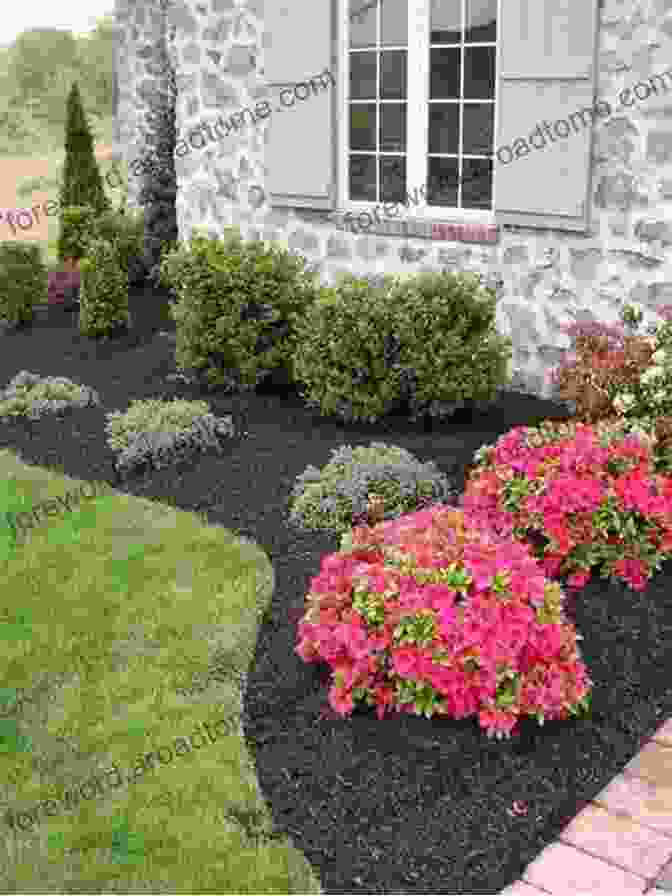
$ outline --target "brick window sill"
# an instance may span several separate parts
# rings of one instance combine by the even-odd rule
[[[453,241],[474,243],[493,244],[499,241],[500,229],[497,225],[463,221],[445,222],[432,221],[421,218],[373,222],[371,227],[361,230],[351,220],[344,222],[345,211],[331,213],[330,218],[337,230],[350,232],[356,235],[372,235],[427,239],[437,241]]]

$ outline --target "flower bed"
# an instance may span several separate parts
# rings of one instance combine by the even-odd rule
[[[330,705],[342,716],[351,712],[357,700],[376,706],[379,719],[388,709],[457,718],[475,714],[488,736],[509,737],[521,716],[564,719],[587,708],[591,684],[576,644],[578,636],[561,612],[561,587],[548,581],[526,547],[478,528],[460,511],[442,504],[371,528],[358,526],[342,545],[348,553],[323,557],[320,575],[312,580],[307,611],[300,623],[297,653],[307,662],[323,660],[333,666],[334,682],[329,694]]]

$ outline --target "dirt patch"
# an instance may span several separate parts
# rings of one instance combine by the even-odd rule
[[[0,241],[10,240],[47,243],[50,238],[49,222],[56,219],[56,214],[48,217],[44,214],[43,203],[49,200],[57,201],[57,190],[34,190],[30,196],[19,197],[16,192],[22,181],[29,178],[45,177],[55,177],[54,159],[47,158],[15,157],[0,158],[0,213],[7,209],[28,208],[38,204],[37,222],[33,214],[33,225],[26,230],[16,227],[16,235],[3,215],[0,219]],[[112,160],[112,147],[108,145],[99,145],[94,148],[98,162],[107,162]],[[21,222],[27,223],[24,215]]]

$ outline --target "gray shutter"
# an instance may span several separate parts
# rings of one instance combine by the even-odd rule
[[[498,86],[498,137],[495,148],[502,157],[495,159],[496,223],[584,231],[589,226],[590,156],[593,120],[599,121],[604,112],[604,104],[595,105],[598,19],[597,0],[501,0],[501,47]],[[560,137],[568,128],[554,129],[560,118],[568,123],[569,137]],[[544,132],[544,121],[549,123],[552,137]],[[514,150],[512,158],[504,147]]]
[[[265,164],[267,170],[266,191],[273,206],[322,209],[334,209],[336,194],[336,168],[335,123],[337,71],[333,60],[336,10],[334,0],[272,0],[266,6],[265,18],[266,34],[265,74],[269,87],[269,101],[272,111],[266,133]],[[317,78],[330,70],[333,76],[330,87],[312,92],[307,99],[295,99],[292,107],[282,107],[280,99],[280,90]]]

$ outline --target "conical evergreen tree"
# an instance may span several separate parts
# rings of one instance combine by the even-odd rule
[[[61,210],[69,206],[90,206],[99,214],[112,207],[105,194],[102,180],[94,152],[92,136],[85,115],[76,81],[70,91],[67,102],[67,115],[65,139],[65,147],[66,153],[62,181],[59,198]]]

